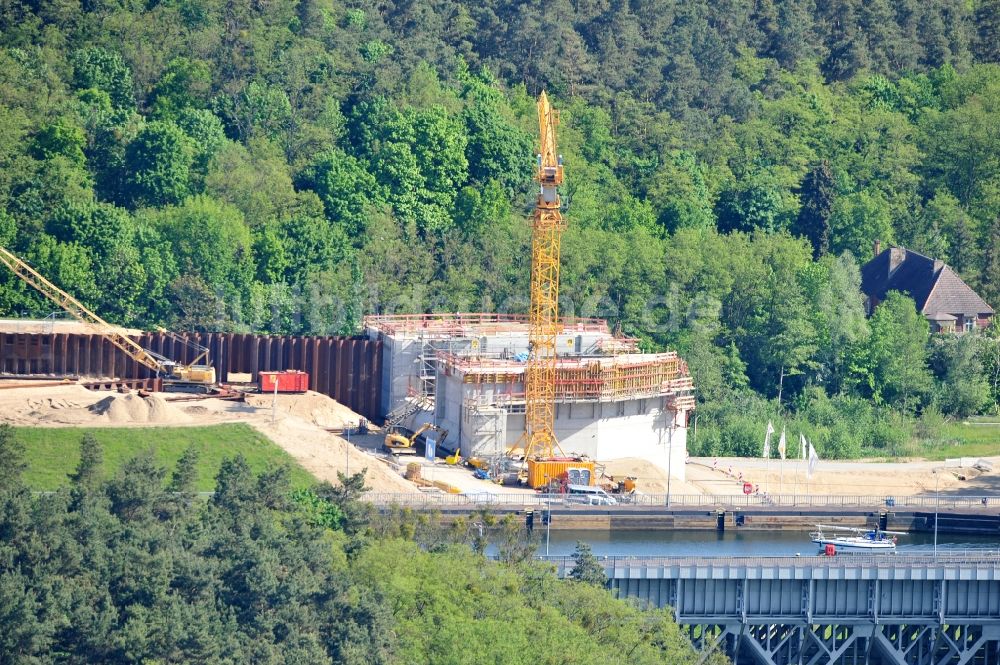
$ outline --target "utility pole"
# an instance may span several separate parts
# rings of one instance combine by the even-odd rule
[[[547,507],[545,516],[546,522],[546,547],[545,552],[547,558],[549,555],[550,535],[551,513],[551,496],[548,496],[546,500]]]
[[[668,465],[667,492],[666,501],[666,507],[669,507],[670,503],[672,472],[672,444],[673,424],[671,421],[668,433],[667,447]],[[664,430],[666,427],[666,420],[670,412],[666,404],[666,399],[664,399],[664,405],[663,409],[664,417]],[[662,439],[662,435],[663,429],[661,429],[661,441]]]
[[[274,386],[272,404],[271,422],[272,426],[275,424],[276,416],[277,399],[278,391],[278,380],[276,375],[274,381]]]

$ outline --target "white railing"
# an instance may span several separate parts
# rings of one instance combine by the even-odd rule
[[[705,495],[670,495],[669,500],[665,494],[644,494],[617,498],[618,504],[614,506],[586,506],[602,510],[632,506],[651,507],[722,509],[766,507],[825,508],[854,507],[895,510],[907,508],[940,510],[1000,507],[1000,495],[982,496],[941,496],[927,495],[890,497],[883,495],[832,496],[824,495],[772,495],[768,496],[748,495],[715,496]],[[489,506],[510,507],[582,506],[581,502],[566,494],[512,493],[477,492],[460,494],[441,493],[368,493],[364,499],[378,506],[398,505],[411,507],[442,508],[472,508]]]

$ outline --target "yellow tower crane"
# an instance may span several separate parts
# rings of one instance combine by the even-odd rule
[[[532,226],[532,245],[529,324],[529,354],[525,376],[526,406],[526,428],[523,448],[526,459],[551,457],[559,447],[554,432],[556,345],[558,330],[558,308],[561,238],[565,225],[560,209],[561,202],[557,188],[563,183],[563,169],[561,157],[557,153],[556,136],[559,114],[549,103],[546,93],[542,91],[537,104],[539,121],[540,139],[536,178],[540,186]]]
[[[190,389],[207,389],[216,383],[215,370],[213,366],[178,363],[146,349],[108,323],[73,297],[55,285],[6,248],[0,247],[0,262],[7,266],[16,276],[82,323],[88,326],[135,361],[154,371],[164,379],[164,383],[172,386],[179,390]],[[195,347],[198,354],[195,363],[207,356],[207,349],[189,342],[172,333],[167,333],[174,340]]]
[[[540,139],[536,178],[540,186],[532,226],[532,243],[529,322],[529,355],[525,372],[526,425],[525,434],[512,450],[523,449],[526,466],[520,478],[536,488],[545,485],[565,474],[567,463],[588,466],[593,477],[593,462],[555,456],[563,454],[554,430],[557,348],[561,237],[566,225],[560,210],[561,203],[558,188],[564,182],[562,159],[557,150],[556,131],[559,120],[558,111],[552,108],[544,90],[537,101]]]

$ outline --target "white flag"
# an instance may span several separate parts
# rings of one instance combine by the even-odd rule
[[[784,460],[786,457],[786,440],[785,429],[784,426],[781,434],[778,445],[778,451],[781,459]]]
[[[768,423],[762,455],[765,458],[770,458],[770,443],[772,435],[775,431],[771,422],[769,421]]]
[[[819,458],[811,442],[808,445],[809,451],[809,455],[807,469],[807,478],[811,478],[814,472],[818,462]]]
[[[800,446],[801,458],[804,462],[807,458],[807,443],[804,435],[800,432]]]

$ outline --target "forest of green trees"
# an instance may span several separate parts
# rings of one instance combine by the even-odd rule
[[[890,298],[867,320],[859,291],[859,266],[871,258],[874,243],[899,244],[946,261],[991,304],[1000,306],[1000,0],[640,0],[513,1],[153,0],[144,3],[40,1],[4,3],[0,11],[0,241],[114,323],[182,329],[318,334],[354,333],[364,313],[473,310],[526,311],[536,93],[546,88],[561,112],[560,149],[565,156],[568,230],[563,244],[562,314],[604,317],[651,349],[676,348],[688,359],[699,390],[699,434],[693,453],[748,453],[757,448],[766,418],[794,420],[829,457],[901,452],[913,437],[932,437],[942,417],[995,411],[1000,393],[1000,334],[928,339],[926,323],[903,296]],[[7,275],[0,276],[0,313],[44,315],[52,308]]]
[[[103,477],[102,448],[92,437],[83,439],[79,464],[66,489],[35,497],[21,481],[22,450],[9,426],[0,425],[0,661],[6,665],[210,663],[214,665],[409,665],[413,664],[606,665],[610,663],[692,665],[701,661],[666,610],[644,610],[615,599],[603,588],[604,570],[582,546],[570,581],[558,581],[550,566],[532,560],[536,543],[517,520],[481,514],[445,527],[434,516],[405,513],[379,515],[357,499],[364,488],[363,473],[309,490],[290,491],[287,469],[277,468],[255,476],[241,457],[225,460],[218,474],[216,492],[208,501],[194,493],[198,459],[193,446],[171,471],[157,466],[151,453],[139,454],[110,477]],[[725,658],[714,654],[707,665],[724,664]],[[497,562],[482,555],[487,548],[496,553]]]

